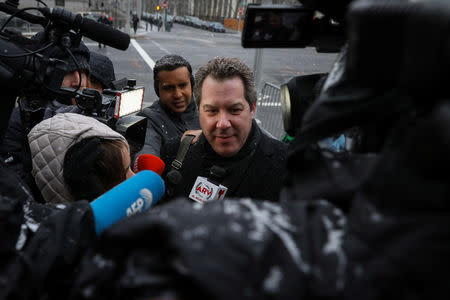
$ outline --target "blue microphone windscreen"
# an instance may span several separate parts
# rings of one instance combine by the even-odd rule
[[[91,202],[91,206],[94,214],[95,224],[97,234],[100,234],[107,228],[118,221],[126,217],[146,210],[153,206],[163,195],[165,191],[164,183],[161,177],[153,171],[144,170],[118,185]]]

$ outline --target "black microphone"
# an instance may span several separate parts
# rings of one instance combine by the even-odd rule
[[[167,196],[172,197],[174,194],[174,190],[175,186],[179,184],[182,180],[182,176],[181,173],[177,170],[172,170],[168,172],[165,179],[166,179]]]
[[[98,42],[121,50],[125,50],[128,48],[130,41],[130,36],[109,26],[87,18],[83,18],[80,14],[74,14],[69,11],[59,8],[49,8],[45,7],[38,9],[42,14],[53,21],[67,26],[74,30],[80,30],[81,34]]]
[[[209,181],[214,183],[218,185],[220,185],[221,181],[222,181],[226,174],[226,170],[223,168],[216,165],[213,165],[210,169],[210,176],[208,179]]]

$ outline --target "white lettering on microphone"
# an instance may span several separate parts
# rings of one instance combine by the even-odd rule
[[[189,196],[189,198],[197,202],[204,203],[223,199],[227,190],[226,186],[221,185],[217,185],[207,180],[207,178],[199,176],[196,180]]]
[[[127,208],[126,212],[127,216],[128,217],[135,214],[139,212],[142,212],[148,209],[152,205],[153,201],[153,196],[150,190],[143,188],[145,189],[141,189],[139,193],[140,197],[135,201],[131,204],[131,206]]]

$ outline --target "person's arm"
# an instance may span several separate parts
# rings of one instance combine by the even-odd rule
[[[194,137],[194,138],[191,142],[191,144],[195,144],[198,140],[202,132],[201,129],[196,129],[198,130],[188,130],[184,132],[180,140],[180,141],[187,135],[193,135]]]

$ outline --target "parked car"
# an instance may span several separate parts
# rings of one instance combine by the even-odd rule
[[[185,16],[185,25],[192,26],[193,26],[192,19],[194,17],[190,16]]]
[[[185,21],[184,17],[180,16],[176,16],[174,17],[174,21],[175,23],[184,24],[185,22]]]
[[[210,26],[211,26],[211,22],[207,21],[202,21],[201,26],[202,29],[209,30]]]
[[[203,21],[200,19],[196,17],[191,17],[192,26],[196,28],[201,28],[201,26]]]
[[[216,32],[220,32],[225,33],[226,31],[225,27],[221,23],[217,22],[212,22],[210,28],[211,31]]]

